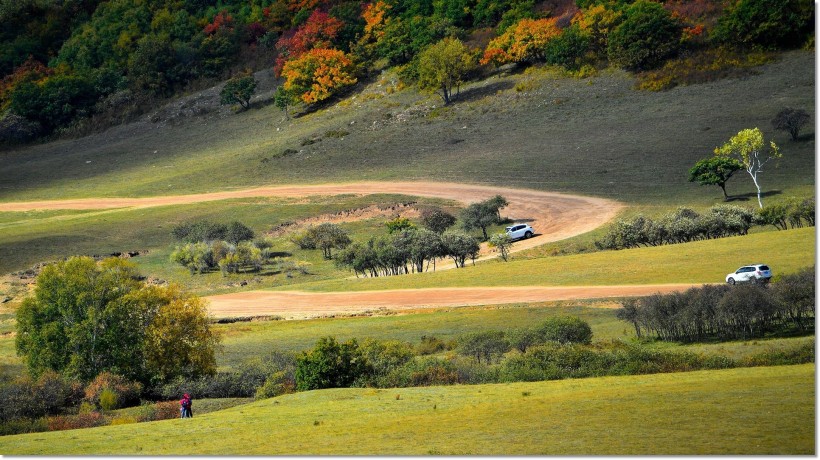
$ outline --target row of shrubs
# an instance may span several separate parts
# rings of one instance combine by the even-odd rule
[[[35,379],[25,375],[0,385],[0,435],[45,431],[52,431],[106,425],[116,421],[117,417],[110,412],[120,408],[139,405],[143,391],[142,385],[106,371],[84,386],[80,381],[69,379],[53,371],[47,371]],[[133,417],[133,421],[150,421],[178,416],[178,407],[175,402],[167,403],[144,403]],[[173,414],[168,407],[174,408]]]
[[[603,238],[595,242],[597,249],[625,249],[643,246],[656,246],[744,235],[755,225],[774,225],[777,229],[795,228],[814,225],[815,198],[809,198],[798,202],[770,205],[756,211],[740,206],[723,204],[714,206],[705,213],[701,214],[689,208],[682,207],[656,220],[640,215],[628,220],[619,220],[610,226]]]
[[[86,386],[67,380],[55,373],[46,373],[36,380],[24,377],[0,386],[0,434],[6,434],[87,427],[173,418],[178,416],[177,397],[186,392],[197,398],[253,397],[260,399],[298,391],[336,387],[372,387],[385,388],[436,385],[493,383],[671,372],[751,366],[795,364],[814,362],[814,342],[785,349],[765,352],[743,359],[659,349],[647,344],[622,342],[592,343],[591,327],[576,317],[554,317],[536,326],[506,330],[489,330],[463,334],[449,341],[427,336],[417,344],[395,340],[366,339],[360,343],[354,339],[341,343],[331,336],[320,339],[313,349],[303,353],[273,352],[247,362],[234,370],[192,380],[176,380],[149,390],[110,373],[103,373]],[[125,414],[112,413],[117,408],[139,404],[141,398],[143,404]]]
[[[797,273],[783,276],[771,286],[755,283],[734,286],[724,285],[706,285],[680,293],[660,294],[624,301],[621,308],[616,313],[619,318],[632,324],[639,338],[649,333],[665,341],[693,342],[708,340],[721,340],[744,339],[774,335],[778,336],[809,333],[814,331],[815,315],[815,270],[812,266]]]

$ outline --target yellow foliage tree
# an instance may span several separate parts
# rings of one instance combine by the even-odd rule
[[[509,63],[533,62],[544,58],[544,49],[548,42],[561,35],[561,30],[557,25],[557,18],[549,19],[523,19],[508,29],[501,35],[490,41],[480,62],[482,65],[490,63],[500,66]]]

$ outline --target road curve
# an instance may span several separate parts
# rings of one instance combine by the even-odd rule
[[[206,297],[211,315],[216,318],[226,318],[268,316],[278,316],[284,319],[299,319],[356,314],[377,310],[401,311],[462,306],[474,306],[540,302],[581,299],[593,299],[638,296],[682,291],[698,285],[684,284],[660,284],[654,285],[592,286],[522,287],[431,288],[427,289],[391,290],[322,293],[297,291],[250,291]]]
[[[531,223],[537,233],[537,237],[530,240],[518,242],[514,247],[516,251],[567,238],[593,230],[613,218],[624,205],[612,200],[526,189],[454,183],[416,181],[410,182],[383,182],[371,181],[334,184],[274,186],[188,195],[175,195],[137,198],[96,198],[15,202],[0,202],[0,211],[22,211],[72,209],[79,210],[125,208],[141,208],[196,203],[240,198],[261,197],[293,197],[322,196],[344,194],[365,195],[382,193],[399,194],[447,199],[467,204],[481,201],[496,195],[502,195],[508,200],[509,206],[503,210],[505,216],[515,221]]]

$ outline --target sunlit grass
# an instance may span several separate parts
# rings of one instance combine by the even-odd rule
[[[1,437],[0,452],[13,455],[424,455],[626,455],[777,454],[814,455],[814,364],[805,365],[527,383],[391,389],[334,389],[291,394],[196,417],[130,425]]]
[[[775,274],[791,273],[815,263],[815,228],[803,228],[673,245],[522,260],[514,260],[510,262],[490,261],[461,269],[425,273],[416,275],[328,281],[292,286],[299,289],[321,291],[341,291],[420,288],[427,287],[517,286],[539,285],[548,286],[576,285],[583,286],[635,284],[697,283],[723,283],[726,274],[747,263],[768,263]]]

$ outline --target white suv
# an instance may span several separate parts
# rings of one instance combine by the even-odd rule
[[[769,282],[772,276],[770,268],[766,265],[762,264],[754,264],[741,267],[736,271],[727,275],[726,278],[726,282],[733,285],[739,282]]]
[[[521,238],[527,239],[533,236],[534,230],[527,224],[517,224],[510,226],[506,227],[505,230],[506,234],[509,235],[512,240],[523,239]]]

